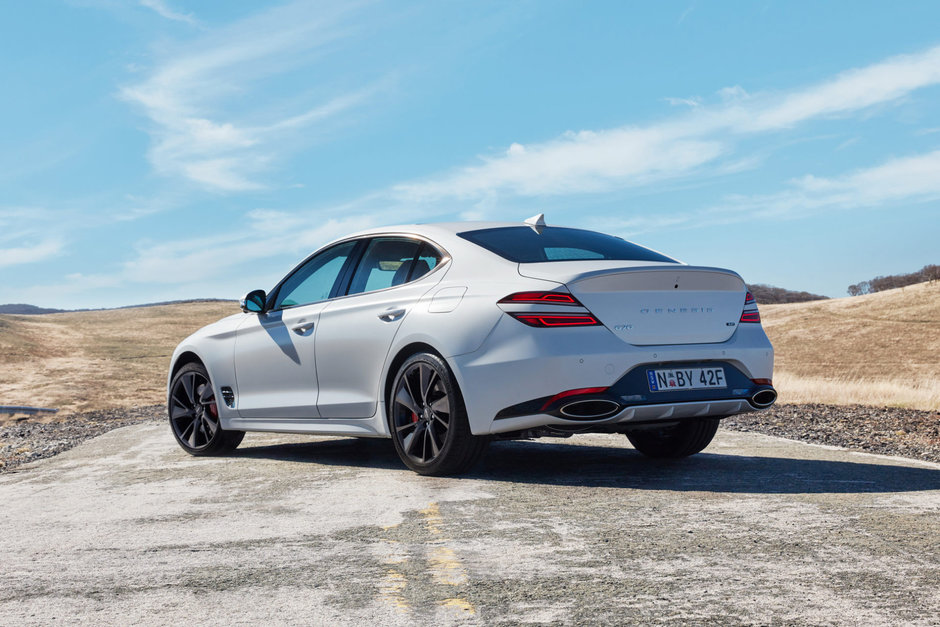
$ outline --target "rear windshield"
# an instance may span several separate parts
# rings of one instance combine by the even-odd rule
[[[674,259],[614,236],[586,230],[558,227],[545,227],[540,234],[529,226],[495,228],[462,232],[457,235],[513,262],[524,263],[582,260],[619,260],[679,263]]]

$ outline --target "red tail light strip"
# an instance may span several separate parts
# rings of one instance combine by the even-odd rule
[[[500,300],[499,303],[523,303],[568,305],[581,306],[580,302],[570,294],[562,292],[519,292],[507,296]]]
[[[561,392],[552,397],[542,406],[540,411],[543,411],[560,399],[572,396],[580,395],[601,394],[605,392],[610,388],[606,387],[594,387],[592,388],[588,388],[574,389]]]
[[[760,323],[761,321],[755,298],[749,290],[746,294],[744,308],[739,323]]]
[[[598,326],[602,323],[590,314],[568,314],[507,312],[513,317],[527,325],[534,327],[567,327]]]

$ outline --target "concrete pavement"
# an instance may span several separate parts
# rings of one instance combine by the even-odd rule
[[[118,429],[63,454],[0,476],[0,624],[212,624],[536,624],[685,623],[940,624],[940,465],[852,452],[753,434],[722,431],[704,454],[667,463],[646,459],[631,449],[623,435],[586,435],[564,440],[496,443],[474,473],[460,478],[425,478],[403,468],[388,441],[249,434],[236,454],[225,458],[191,458],[178,449],[165,424],[146,424]]]

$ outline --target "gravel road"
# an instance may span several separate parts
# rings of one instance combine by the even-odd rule
[[[561,441],[496,443],[475,473],[463,478],[424,478],[403,469],[386,441],[251,434],[231,457],[197,459],[180,452],[163,424],[149,422],[113,430],[59,455],[0,475],[0,624],[39,625],[61,620],[79,624],[275,623],[286,624],[736,624],[935,625],[940,614],[940,465],[811,445],[758,434],[723,430],[704,454],[673,462],[653,462],[630,450],[622,436],[592,435]]]

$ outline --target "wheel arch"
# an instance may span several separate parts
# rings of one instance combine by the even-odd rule
[[[416,354],[425,352],[433,354],[439,357],[446,363],[448,362],[439,351],[428,343],[419,341],[414,341],[400,348],[390,363],[382,387],[382,405],[385,409],[383,418],[385,428],[388,428],[388,405],[387,403],[391,393],[395,378],[401,365],[408,359]]]
[[[176,358],[171,368],[169,380],[171,381],[182,368],[187,365],[193,363],[198,363],[206,367],[205,361],[193,351],[187,350],[179,354]]]

